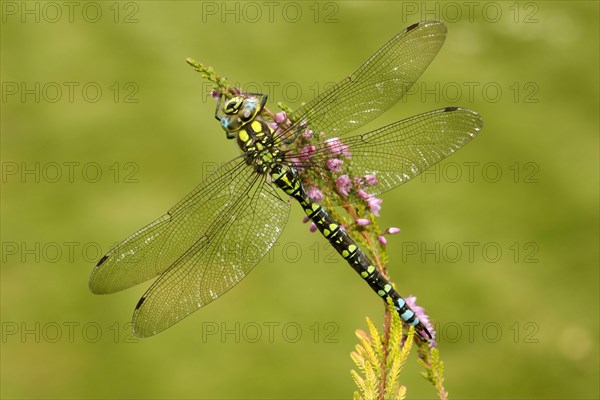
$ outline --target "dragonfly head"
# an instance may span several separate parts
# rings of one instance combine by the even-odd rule
[[[223,115],[219,116],[219,104],[217,107],[217,119],[219,119],[222,127],[226,132],[228,138],[233,138],[235,133],[245,125],[253,120],[261,112],[264,103],[254,96],[249,96],[239,95],[227,100],[222,107]]]

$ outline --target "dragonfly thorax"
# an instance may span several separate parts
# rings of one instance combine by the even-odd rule
[[[267,123],[259,119],[255,119],[237,131],[237,142],[240,148],[245,155],[246,162],[254,167],[257,173],[268,173],[272,170],[274,166],[283,162],[283,153],[278,147],[271,128]]]

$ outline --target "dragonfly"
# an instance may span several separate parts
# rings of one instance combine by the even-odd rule
[[[409,26],[386,43],[353,73],[279,121],[274,122],[265,117],[267,94],[238,92],[219,96],[215,114],[228,139],[235,140],[242,154],[222,165],[162,216],[134,233],[118,244],[99,260],[90,277],[89,288],[96,294],[113,293],[157,278],[136,304],[133,316],[133,332],[140,337],[147,337],[163,331],[221,296],[247,276],[278,239],[288,218],[291,198],[296,200],[317,229],[340,255],[385,302],[392,305],[405,323],[413,327],[419,339],[426,341],[432,336],[421,320],[352,237],[352,231],[335,219],[329,207],[366,201],[408,181],[468,143],[482,130],[482,117],[474,111],[458,107],[448,107],[407,118],[366,133],[349,135],[354,131],[380,115],[402,99],[435,57],[445,40],[447,28],[441,21],[422,21]]]

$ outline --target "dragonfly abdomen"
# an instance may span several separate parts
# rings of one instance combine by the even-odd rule
[[[386,303],[390,298],[400,316],[408,325],[415,326],[416,333],[423,339],[422,331],[431,337],[428,331],[404,300],[355,242],[327,212],[324,208],[310,199],[297,176],[297,172],[292,168],[278,164],[271,174],[274,183],[288,194],[298,200],[307,215],[315,224],[317,228],[336,250],[348,263]]]

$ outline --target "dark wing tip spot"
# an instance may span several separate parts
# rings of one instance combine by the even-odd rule
[[[100,266],[101,265],[108,259],[108,255],[104,255],[98,262],[96,265],[96,266]]]
[[[443,110],[446,112],[450,112],[458,110],[458,107],[453,106],[451,107],[447,107]]]
[[[135,310],[139,310],[144,302],[146,298],[144,295],[143,297],[141,297],[137,304],[135,308]]]
[[[418,23],[415,23],[406,28],[406,32],[409,32],[414,29],[420,25],[420,22],[416,22]]]

